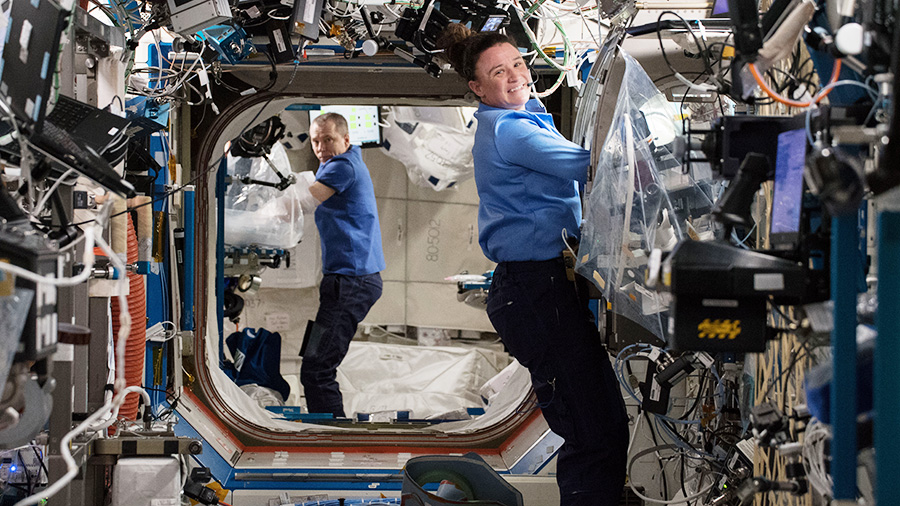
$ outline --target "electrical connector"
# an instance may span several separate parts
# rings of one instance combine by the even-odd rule
[[[213,478],[208,467],[197,467],[192,470],[189,478],[183,489],[184,495],[191,499],[195,500],[204,505],[218,505],[218,497],[213,489],[207,487],[202,484],[208,482]]]
[[[184,495],[191,499],[197,501],[201,504],[208,505],[218,505],[218,498],[214,490],[210,488],[190,480],[184,487]]]

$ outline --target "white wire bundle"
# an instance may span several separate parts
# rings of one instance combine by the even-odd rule
[[[149,341],[165,342],[172,339],[178,335],[177,327],[173,321],[164,321],[156,324],[147,330],[146,336],[146,340]]]
[[[47,203],[52,195],[61,184],[65,180],[70,176],[76,173],[75,169],[69,169],[60,176],[59,176],[52,186],[43,194],[41,199],[38,203],[34,208],[35,212],[40,212],[44,207]]]
[[[76,276],[68,278],[60,278],[40,275],[5,261],[0,261],[0,270],[23,278],[36,283],[46,284],[58,287],[65,287],[74,286],[83,283],[88,280],[92,271],[89,267],[93,265],[95,257],[93,251],[96,238],[94,227],[90,226],[84,231],[85,243],[85,248],[82,261],[86,268]]]
[[[187,71],[182,68],[177,69],[154,66],[141,67],[133,70],[132,75],[128,82],[128,92],[132,94],[144,96],[152,98],[165,97],[171,97],[184,85],[192,86],[188,82],[197,75],[196,69],[201,60],[196,57]],[[147,85],[141,84],[134,74],[140,73],[161,74],[147,78]],[[150,87],[150,83],[162,82],[165,83],[162,87],[156,88]],[[198,91],[198,94],[203,94]]]
[[[660,462],[663,458],[660,453],[661,450],[678,450],[678,445],[674,444],[667,444],[659,445],[639,451],[633,456],[631,456],[631,448],[643,416],[641,416],[635,426],[630,439],[628,452],[629,460],[627,467],[628,484],[634,494],[644,502],[669,505],[680,504],[690,505],[692,501],[695,501],[706,495],[713,487],[715,483],[710,483],[700,488],[704,480],[702,476],[698,482],[693,493],[689,494],[686,487],[683,487],[683,493],[687,496],[679,499],[658,499],[649,497],[645,495],[638,489],[632,474],[632,468],[635,462],[644,455],[654,454]],[[666,466],[675,460],[669,457],[667,461],[663,466],[661,470],[662,475],[666,473]]]
[[[664,500],[651,498],[644,495],[638,490],[636,488],[633,482],[629,481],[629,485],[635,495],[639,497],[642,501],[657,504],[673,505],[680,504],[684,504],[690,506],[693,502],[698,500],[705,496],[713,487],[712,482],[689,496],[680,499]]]
[[[833,483],[831,477],[827,470],[825,453],[827,444],[833,437],[829,426],[813,419],[806,428],[802,449],[803,465],[808,477],[809,482],[813,489],[826,498],[832,497]]]
[[[580,4],[575,0],[565,0],[559,3],[540,0],[526,9],[518,0],[511,3],[535,51],[529,54],[542,57],[545,63],[561,73],[549,90],[540,93],[532,92],[536,97],[541,98],[548,96],[554,92],[566,81],[566,77],[579,68],[600,45],[594,32],[599,30],[598,8],[595,0]],[[341,1],[331,0],[324,3],[324,10],[338,18],[362,20],[361,8],[365,4],[358,0]],[[389,15],[389,23],[401,19],[403,10],[407,7],[420,8],[425,2],[409,1],[373,6],[376,10]],[[578,41],[575,45],[566,32],[565,25],[568,23],[584,24],[591,40]],[[557,62],[555,55],[546,55],[541,48],[561,45],[563,53],[562,63]],[[537,34],[528,26],[527,21],[532,18],[539,20]],[[594,16],[589,20],[598,23],[596,27],[589,24],[586,12]],[[375,26],[376,34],[381,31],[382,25]],[[323,24],[320,28],[327,33],[328,27]]]
[[[343,18],[348,17],[357,16],[358,19],[363,19],[359,16],[363,3],[358,3],[339,1],[327,1],[324,5],[326,11],[334,15],[334,16]],[[336,4],[345,4],[346,6],[341,12]]]
[[[130,30],[132,30],[135,24],[141,25],[145,24],[140,8],[135,3],[133,7],[122,2],[114,1],[109,1],[107,5],[105,5],[99,0],[91,0],[92,3],[101,8],[114,8],[119,17],[116,21],[118,25]],[[123,19],[127,19],[127,23],[122,22]]]
[[[713,455],[697,449],[705,434],[705,430],[715,430],[715,420],[701,427],[701,419],[685,420],[655,413],[647,412],[648,416],[652,415],[656,430],[670,439],[674,445],[691,458],[708,459],[716,459]],[[623,348],[618,354],[613,364],[614,374],[627,395],[642,405],[642,399],[632,387],[624,370],[628,361],[635,358],[645,358],[653,363],[666,352],[662,349],[648,344],[635,344]],[[711,368],[712,374],[717,381],[716,392],[716,414],[720,413],[721,401],[724,396],[722,381],[715,368]],[[685,410],[691,409],[697,406],[689,408],[685,405]]]
[[[207,71],[211,66],[204,64],[199,55],[190,62],[190,68],[184,68],[187,63],[188,52],[175,53],[175,55],[168,67],[158,66],[144,66],[131,69],[126,79],[127,93],[153,98],[176,98],[176,94],[185,86],[189,87],[202,97],[204,94],[190,83],[199,73]],[[165,59],[160,46],[160,29],[150,31],[145,35],[153,37],[152,42],[161,60]],[[186,100],[190,95],[185,92],[179,99]],[[203,101],[196,103],[186,102],[190,105],[199,105]],[[157,87],[151,87],[151,83],[162,85]],[[149,74],[148,77],[139,76],[139,74]],[[200,50],[201,54],[205,47]]]
[[[127,387],[123,367],[118,367],[116,373],[115,389],[117,393],[113,399],[95,412],[62,438],[60,442],[60,453],[67,467],[67,472],[58,480],[45,489],[17,502],[14,506],[24,506],[35,505],[56,494],[71,482],[78,473],[79,468],[71,453],[70,445],[75,436],[89,430],[104,430],[116,421],[117,414],[128,393],[137,392],[141,394],[146,407],[150,405],[149,396],[143,388],[135,386]],[[93,249],[95,242],[105,252],[117,271],[122,273],[117,281],[120,285],[128,283],[124,262],[119,257],[102,238],[102,234],[96,237],[94,228],[103,226],[111,209],[112,201],[110,198],[104,205],[97,220],[84,231],[85,239],[84,270],[79,276],[64,279],[46,278],[27,272],[27,278],[37,282],[51,283],[57,286],[71,286],[86,281],[90,274],[94,259]],[[131,317],[128,311],[127,292],[120,287],[118,301],[120,308],[120,326],[116,351],[117,363],[124,364],[127,339],[131,329]],[[10,266],[22,270],[9,264],[0,263],[0,269],[8,271]],[[106,419],[97,426],[97,421]]]
[[[560,76],[551,88],[541,93],[535,92],[532,84],[532,93],[539,98],[543,98],[555,92],[565,79],[566,73],[576,68],[572,62],[576,59],[572,46],[567,37],[559,21],[555,19],[551,22],[562,37],[564,55],[562,64],[557,63],[554,57],[545,54],[543,50],[544,44],[544,37],[540,37],[535,34],[527,24],[527,19],[530,14],[518,1],[512,4],[515,12],[518,17],[525,32],[537,53],[546,63],[560,72]],[[547,30],[541,30],[545,23],[540,23],[538,31],[543,33],[546,37]],[[536,4],[541,8],[543,4]]]
[[[528,17],[537,19],[544,23],[552,23],[557,22],[561,25],[569,21],[576,22],[576,17],[584,26],[588,32],[591,40],[574,41],[564,32],[560,32],[560,26],[556,26],[556,32],[565,37],[571,42],[585,43],[584,50],[579,56],[579,61],[587,55],[587,50],[599,48],[600,44],[594,32],[599,30],[600,23],[597,3],[593,1],[580,3],[574,0],[567,0],[560,3],[554,2],[542,2],[537,9]],[[593,14],[591,20],[598,26],[592,26],[588,24],[587,12]],[[552,40],[547,42],[542,36],[542,42],[553,44]],[[542,32],[549,32],[547,29]]]
[[[343,19],[348,18],[361,23],[364,23],[362,8],[365,4],[363,2],[330,0],[324,3],[324,9],[336,18]],[[386,25],[399,21],[402,17],[403,10],[409,7],[416,7],[421,5],[410,2],[392,2],[389,4],[382,4],[368,5],[369,13],[379,12],[390,16],[386,21],[374,25],[373,28],[376,36],[379,36]],[[320,27],[325,34],[331,29],[324,20],[320,20]],[[346,7],[341,10],[338,5],[343,3]]]

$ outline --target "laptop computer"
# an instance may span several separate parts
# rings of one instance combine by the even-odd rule
[[[27,137],[28,144],[36,151],[60,165],[73,169],[111,191],[125,197],[134,196],[134,187],[124,180],[100,154],[84,140],[78,141],[63,128],[47,120],[46,113],[51,97],[53,76],[55,72],[61,33],[66,30],[71,8],[71,2],[65,7],[51,0],[31,1],[17,0],[12,3],[8,23],[7,39],[0,62],[0,98],[6,102],[21,130]],[[111,132],[114,127],[111,123],[103,132]],[[103,142],[103,137],[98,135],[95,142]]]
[[[70,133],[73,138],[100,154],[105,154],[112,151],[120,151],[127,139],[127,135],[129,128],[129,120],[108,111],[63,95],[59,95],[56,103],[51,111],[47,115],[45,120]],[[114,160],[108,156],[103,156],[109,160]]]

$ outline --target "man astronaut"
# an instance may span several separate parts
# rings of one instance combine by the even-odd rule
[[[314,118],[310,126],[310,140],[313,151],[321,164],[303,199],[304,210],[315,209],[315,221],[321,240],[323,278],[320,287],[320,304],[315,320],[315,326],[320,338],[314,350],[307,350],[302,361],[300,376],[309,413],[331,413],[336,417],[344,417],[342,397],[336,377],[336,370],[345,356],[358,325],[382,294],[382,280],[379,272],[386,268],[382,247],[380,227],[373,186],[368,169],[362,159],[360,147],[351,145],[347,120],[339,114],[326,113]]]

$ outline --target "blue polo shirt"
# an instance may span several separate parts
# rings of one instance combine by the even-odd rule
[[[524,111],[501,109],[481,104],[475,115],[478,123],[473,150],[476,183],[479,196],[479,242],[485,255],[494,262],[531,260],[538,261],[559,257],[565,246],[562,237],[562,229],[566,229],[569,238],[579,238],[582,213],[578,186],[585,183],[591,152],[564,138],[554,126],[552,118],[536,100],[529,100]]]
[[[380,272],[386,268],[382,247],[380,227],[373,186],[368,169],[362,160],[361,149],[357,146],[351,146],[347,152],[332,158],[320,166],[316,174],[317,181],[335,190],[334,194],[316,208],[315,220],[321,239],[323,273],[360,276]]]

